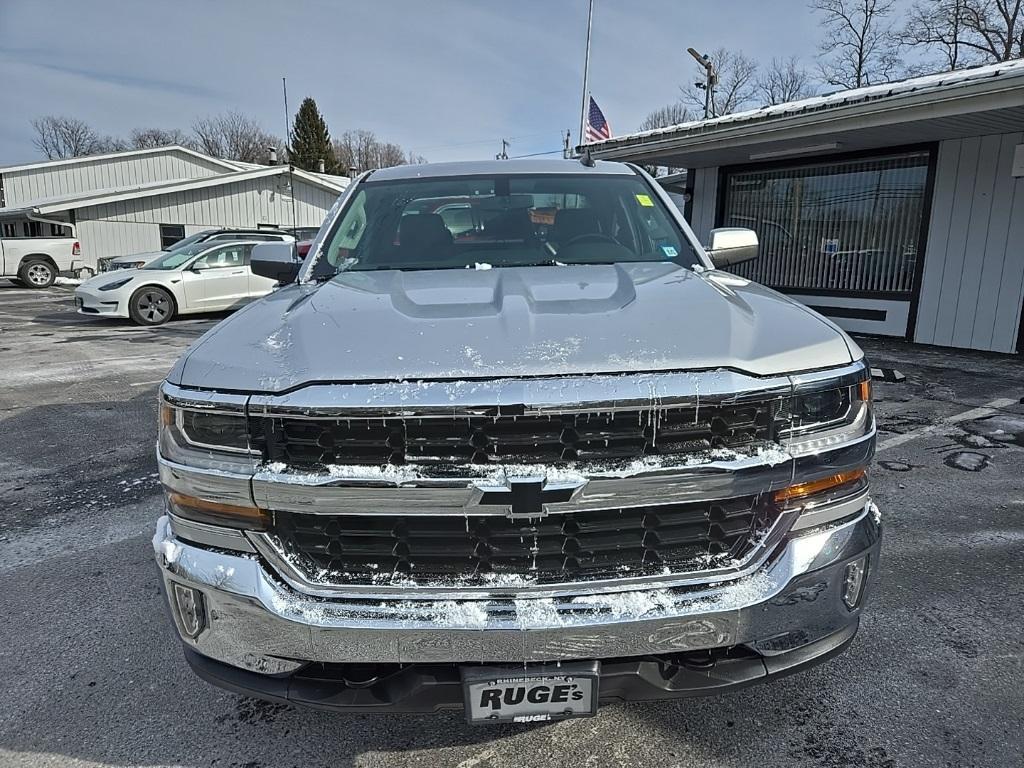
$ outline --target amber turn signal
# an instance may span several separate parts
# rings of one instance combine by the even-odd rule
[[[858,468],[816,480],[792,485],[784,489],[775,492],[773,496],[776,503],[782,503],[810,496],[832,488],[848,484],[864,477],[867,469]]]
[[[159,408],[159,418],[161,426],[168,427],[174,424],[175,418],[175,414],[174,409],[164,402],[161,402]]]
[[[872,397],[872,387],[871,380],[865,380],[858,383],[858,393],[860,401],[866,401],[870,402]]]
[[[215,502],[176,492],[169,492],[168,497],[172,513],[181,517],[199,522],[249,530],[265,530],[270,522],[269,515],[265,510],[255,507],[240,506]]]

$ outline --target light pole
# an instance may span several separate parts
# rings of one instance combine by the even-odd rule
[[[587,30],[582,98],[580,118],[579,141],[581,147],[585,142],[585,125],[589,108],[588,100],[589,92],[589,70],[591,43],[591,37],[593,17],[593,0],[589,0]]]
[[[713,116],[713,103],[714,88],[718,82],[718,75],[713,63],[707,55],[701,54],[692,47],[687,49],[687,51],[705,71],[705,83],[695,83],[696,87],[705,90],[704,119],[708,119]]]

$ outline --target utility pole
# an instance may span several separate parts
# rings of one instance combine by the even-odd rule
[[[579,134],[579,144],[581,147],[584,143],[584,138],[585,124],[588,111],[589,83],[589,68],[591,44],[591,35],[593,16],[593,10],[594,4],[593,0],[589,0],[589,4],[587,30],[584,73]]]
[[[563,140],[563,159],[570,159],[571,155],[571,130],[567,129],[566,133]]]
[[[718,82],[718,75],[713,63],[707,55],[701,54],[691,47],[686,50],[705,71],[705,82],[701,83],[695,83],[695,86],[705,91],[704,120],[714,116],[713,112],[714,104],[714,89]]]
[[[495,159],[500,160],[508,160],[507,149],[510,145],[510,142],[504,139],[501,139],[502,148],[500,153],[495,155]]]

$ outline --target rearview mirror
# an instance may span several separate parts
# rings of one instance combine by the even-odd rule
[[[719,228],[711,230],[710,242],[706,250],[716,269],[755,259],[758,255],[759,246],[757,234],[753,230],[745,228]]]
[[[270,242],[260,243],[254,246],[251,254],[250,265],[251,269],[254,274],[286,284],[294,282],[297,277],[302,264],[297,252],[296,243],[292,242]]]

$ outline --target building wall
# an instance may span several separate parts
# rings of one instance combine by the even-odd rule
[[[2,171],[5,205],[9,207],[33,200],[61,196],[83,191],[129,187],[168,180],[204,177],[226,172],[224,167],[186,153],[172,150],[128,157],[112,157],[108,159],[41,167],[19,171]]]
[[[924,343],[1002,352],[1015,352],[1024,290],[1024,178],[1011,176],[1015,147],[1024,141],[1024,132],[942,141],[938,151],[935,185],[914,340]]]
[[[718,196],[719,167],[708,167],[694,170],[692,210],[690,224],[701,243],[706,245],[710,237],[710,231],[715,225],[716,208]]]
[[[287,177],[283,175],[246,180],[233,184],[136,199],[78,209],[76,213],[78,235],[86,263],[93,263],[99,258],[160,250],[159,224],[183,224],[187,236],[200,230],[216,227],[252,227],[263,225],[292,226],[292,198],[287,192]],[[319,226],[338,195],[333,192],[296,180],[295,226]]]

